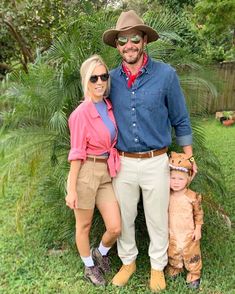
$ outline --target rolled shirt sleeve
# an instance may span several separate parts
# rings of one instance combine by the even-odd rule
[[[68,158],[69,161],[76,160],[85,160],[86,158],[87,137],[87,132],[85,124],[81,114],[79,114],[79,112],[75,110],[70,116],[68,122],[69,127],[70,131],[70,144],[71,146]]]
[[[192,134],[188,135],[182,136],[177,137],[176,135],[176,142],[179,146],[183,146],[192,145],[193,142],[192,138]]]

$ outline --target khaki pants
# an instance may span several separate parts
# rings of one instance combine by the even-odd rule
[[[177,246],[177,241],[172,238],[173,239],[170,239],[168,252],[169,258],[169,263],[167,267],[167,272],[170,276],[174,276],[183,271],[183,267],[185,267],[188,272],[187,277],[187,281],[188,283],[196,280],[200,278],[201,271],[202,267],[201,253],[200,248],[200,241],[193,241],[191,235],[187,239],[183,248],[182,249]]]
[[[167,153],[152,158],[144,159],[129,158],[121,156],[121,170],[116,178],[112,179],[115,193],[120,206],[122,223],[122,232],[120,237],[117,242],[118,254],[124,264],[130,264],[135,260],[138,254],[138,250],[136,246],[135,235],[135,219],[137,215],[137,206],[140,196],[140,187],[142,190],[143,200],[143,204],[147,227],[148,232],[150,237],[149,254],[152,268],[158,270],[163,270],[167,263],[168,233],[168,215],[169,193],[169,166]]]

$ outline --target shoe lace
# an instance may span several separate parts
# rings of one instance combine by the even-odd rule
[[[104,281],[103,280],[102,275],[98,267],[96,266],[95,265],[92,269],[92,271],[96,279],[100,282]]]
[[[110,268],[110,262],[108,256],[103,256],[103,266],[106,271],[108,271]]]

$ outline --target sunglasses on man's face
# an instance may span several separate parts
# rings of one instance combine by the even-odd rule
[[[92,75],[89,80],[90,80],[91,83],[96,83],[100,77],[101,81],[105,81],[104,82],[108,80],[109,78],[109,74],[107,73],[99,75]]]
[[[142,38],[140,35],[134,35],[132,36],[119,36],[117,40],[118,45],[123,46],[130,40],[131,42],[135,44],[139,44]]]

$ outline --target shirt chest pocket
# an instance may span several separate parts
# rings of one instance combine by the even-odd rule
[[[142,107],[151,112],[155,112],[158,109],[165,105],[165,91],[161,89],[158,89],[156,90],[142,91],[140,97],[140,103]]]

